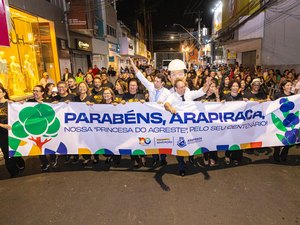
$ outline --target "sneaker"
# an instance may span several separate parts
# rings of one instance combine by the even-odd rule
[[[74,157],[72,160],[72,164],[75,164],[79,163],[79,159]]]
[[[146,161],[145,157],[142,157],[141,159],[141,163],[143,167],[146,167]]]
[[[259,152],[255,149],[254,148],[253,152],[255,156],[259,156]]]
[[[215,160],[211,159],[210,160],[210,166],[214,166],[216,164]]]
[[[180,170],[179,173],[180,176],[184,177],[186,173],[185,174],[185,170]]]
[[[64,164],[68,164],[72,161],[70,156],[67,156],[66,161],[65,159]]]
[[[19,173],[23,173],[25,169],[25,166],[19,167],[18,165]]]
[[[88,159],[87,159],[83,161],[82,164],[83,166],[87,166],[90,160]]]
[[[225,162],[228,166],[230,163],[230,158],[229,157],[225,157]]]
[[[274,161],[280,163],[280,157],[278,156],[273,156]]]
[[[206,160],[203,158],[204,165],[207,166],[209,165],[209,160]]]
[[[106,158],[105,163],[107,165],[109,165],[111,163],[112,159],[112,157],[110,156]]]
[[[152,164],[152,167],[154,167],[158,165],[158,160],[153,159],[152,162],[151,166]]]
[[[194,158],[195,157],[189,157],[189,163],[193,165],[195,163]]]
[[[161,160],[161,164],[160,162],[161,166],[167,165],[167,161],[165,160]]]
[[[49,169],[50,165],[48,164],[43,165],[41,167],[41,171],[43,172],[47,172]]]
[[[58,159],[57,155],[54,160],[54,161],[51,162],[52,169],[53,168],[57,168]]]
[[[239,165],[239,161],[235,160],[233,162],[235,166],[238,166]]]

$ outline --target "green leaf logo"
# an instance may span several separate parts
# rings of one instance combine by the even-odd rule
[[[16,137],[21,138],[26,138],[30,136],[29,140],[32,140],[42,151],[42,146],[51,140],[52,137],[56,137],[60,127],[60,122],[55,116],[55,111],[49,105],[43,104],[38,104],[33,107],[27,107],[21,110],[19,114],[19,121],[16,121],[12,126],[12,132]],[[50,139],[46,139],[42,142],[42,137],[50,137]]]
[[[284,132],[288,131],[287,130],[287,129],[284,125],[282,121],[273,113],[271,115],[272,121],[277,128],[278,129]]]

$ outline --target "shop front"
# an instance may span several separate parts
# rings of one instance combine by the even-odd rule
[[[80,69],[85,73],[90,69],[88,68],[92,67],[92,43],[91,38],[79,35],[80,34],[75,34],[71,36],[71,50],[72,56],[71,54],[72,62],[72,70],[73,74],[77,74],[78,69]]]
[[[9,9],[11,22],[9,32],[9,37],[10,47],[0,47],[0,81],[8,91],[12,99],[19,99],[31,96],[33,87],[39,83],[44,71],[48,72],[49,76],[55,81],[59,81],[59,68],[57,52],[56,39],[55,31],[53,22],[37,16],[32,15],[11,7]]]
[[[108,44],[105,42],[101,40],[93,38],[92,41],[92,49],[93,57],[92,62],[93,60],[93,67],[95,64],[99,68],[105,67],[106,69],[108,66],[108,53],[109,55],[108,48]]]

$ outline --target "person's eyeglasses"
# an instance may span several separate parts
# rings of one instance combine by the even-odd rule
[[[36,92],[41,92],[38,90],[34,90],[31,92],[35,93]]]

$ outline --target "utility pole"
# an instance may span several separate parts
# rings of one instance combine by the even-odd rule
[[[200,18],[201,12],[199,12],[198,15],[198,41],[199,45],[198,56],[198,62],[200,61],[201,51],[201,23],[202,19]],[[203,65],[203,61],[202,59],[202,63]]]

